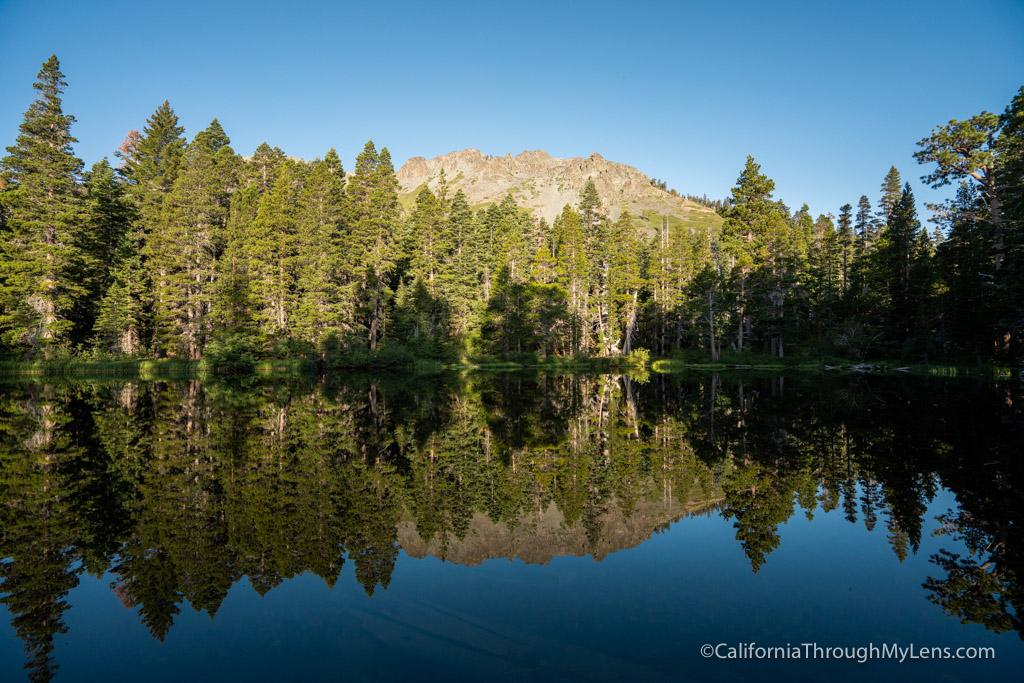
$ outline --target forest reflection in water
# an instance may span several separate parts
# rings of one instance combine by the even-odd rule
[[[468,566],[503,556],[541,564],[563,555],[592,555],[597,559],[639,544],[690,514],[715,515],[729,521],[752,572],[762,570],[780,544],[779,527],[794,515],[839,510],[851,524],[864,526],[901,560],[919,551],[928,504],[943,487],[956,495],[956,507],[940,516],[936,533],[950,542],[930,557],[933,570],[921,589],[938,611],[993,631],[1023,634],[1020,520],[1024,502],[1020,449],[1024,430],[1020,384],[876,377],[630,376],[454,373],[414,379],[356,375],[343,381],[258,381],[243,385],[190,381],[46,382],[0,385],[0,548],[3,602],[25,649],[29,676],[46,681],[56,672],[55,635],[66,632],[67,596],[85,574],[102,578],[156,640],[165,640],[184,604],[214,616],[234,584],[245,578],[261,596],[294,576],[310,571],[332,588],[343,573],[351,573],[369,596],[389,586],[400,548],[411,557],[433,556]]]

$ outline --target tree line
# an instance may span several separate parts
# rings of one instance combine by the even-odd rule
[[[38,74],[37,94],[0,169],[0,351],[9,358],[205,358],[216,363],[264,357],[377,358],[390,353],[438,358],[613,357],[635,353],[717,359],[726,354],[796,355],[1013,361],[1022,354],[1024,262],[1021,228],[1024,200],[1024,87],[1001,115],[987,113],[939,127],[919,143],[918,161],[928,165],[927,184],[958,184],[956,198],[935,208],[935,229],[922,227],[912,189],[894,166],[886,176],[874,208],[867,196],[814,218],[806,205],[795,211],[773,197],[774,183],[750,157],[726,200],[702,200],[725,219],[722,229],[694,229],[671,216],[648,230],[625,211],[613,222],[592,182],[549,224],[517,206],[512,196],[486,207],[473,207],[442,173],[435,190],[420,188],[409,208],[403,208],[389,151],[369,141],[347,174],[335,149],[311,162],[294,159],[265,143],[242,158],[217,120],[189,140],[168,101],[159,106],[141,130],[130,132],[115,154],[116,166],[104,159],[87,171],[73,152],[72,117],[61,109],[65,81],[53,56]]]

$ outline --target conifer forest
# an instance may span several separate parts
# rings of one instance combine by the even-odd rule
[[[849,188],[850,202],[815,217],[805,205],[795,210],[775,196],[770,172],[748,156],[727,198],[698,201],[716,209],[724,222],[700,231],[665,223],[646,230],[626,211],[614,222],[591,182],[552,223],[536,218],[512,199],[476,208],[443,178],[436,192],[423,186],[410,208],[401,207],[390,151],[370,140],[347,171],[333,147],[313,162],[297,159],[266,143],[242,157],[216,119],[189,137],[166,100],[106,158],[86,170],[75,155],[74,116],[61,106],[66,83],[55,55],[43,64],[15,143],[6,150],[0,183],[0,353],[9,360],[178,358],[241,371],[259,359],[298,358],[343,365],[387,364],[421,358],[442,361],[568,358],[665,357],[714,361],[726,357],[897,359],[905,362],[1014,363],[1024,351],[1024,86],[1003,110],[937,126],[917,143],[917,169],[891,169],[876,188]],[[913,170],[927,185],[955,187],[955,197],[938,206],[919,207],[907,177]]]

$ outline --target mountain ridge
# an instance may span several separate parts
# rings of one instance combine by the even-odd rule
[[[662,217],[694,228],[719,224],[721,220],[713,210],[654,186],[649,177],[634,167],[607,159],[595,152],[586,157],[559,158],[550,156],[544,149],[526,150],[516,155],[490,156],[472,147],[427,159],[420,156],[409,158],[396,173],[400,186],[400,198],[405,206],[411,206],[421,188],[426,187],[437,193],[442,169],[449,184],[449,195],[462,188],[470,205],[478,208],[501,201],[509,193],[520,207],[549,222],[553,221],[566,204],[575,205],[588,180],[593,180],[607,217],[616,221],[626,209],[642,223],[649,223],[652,230],[659,226]]]

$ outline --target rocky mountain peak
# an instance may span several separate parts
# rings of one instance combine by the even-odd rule
[[[499,202],[510,192],[519,206],[551,222],[566,204],[575,205],[588,180],[593,180],[606,212],[613,221],[625,210],[638,217],[656,214],[677,217],[684,222],[699,217],[707,220],[715,215],[710,210],[651,185],[650,178],[632,166],[607,160],[596,151],[587,157],[559,158],[550,156],[545,150],[525,150],[516,155],[488,156],[473,147],[428,159],[411,157],[396,174],[406,203],[410,203],[423,185],[436,191],[442,169],[452,190],[462,189],[471,205],[480,206]]]

